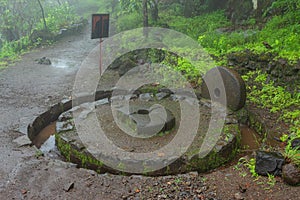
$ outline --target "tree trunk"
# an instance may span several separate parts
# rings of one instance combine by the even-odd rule
[[[191,17],[193,14],[193,9],[194,11],[193,6],[193,0],[188,0],[184,1],[184,16],[187,17]]]
[[[148,6],[148,0],[143,0],[143,5],[142,3],[143,7],[143,18],[144,34],[147,38],[148,36],[148,32],[147,27],[149,26],[148,21],[148,9],[147,4]]]
[[[158,0],[153,0],[153,2],[151,12],[152,18],[154,22],[157,22],[159,17],[158,14],[159,14],[158,7]]]
[[[37,0],[39,4],[42,14],[42,16],[44,24],[44,29],[47,30],[48,30],[47,25],[45,18],[45,15],[43,7],[40,1],[41,0]]]

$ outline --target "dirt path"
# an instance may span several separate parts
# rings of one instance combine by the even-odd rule
[[[278,183],[270,189],[265,189],[267,178],[261,178],[262,185],[254,182],[246,169],[242,167],[238,170],[234,170],[232,165],[223,169],[220,169],[208,174],[200,175],[193,173],[178,176],[156,177],[156,178],[137,176],[125,177],[106,174],[100,175],[92,171],[76,168],[71,164],[66,163],[46,157],[36,157],[35,147],[19,147],[12,141],[26,132],[27,125],[33,120],[35,116],[44,111],[51,105],[70,96],[76,74],[81,62],[99,42],[89,39],[90,34],[87,32],[83,34],[69,37],[49,47],[38,49],[24,55],[20,61],[8,68],[0,71],[0,152],[0,199],[122,199],[238,199],[239,195],[248,199],[297,199],[300,195],[299,188],[287,186],[278,179]],[[54,66],[36,64],[34,60],[46,56],[52,60]]]

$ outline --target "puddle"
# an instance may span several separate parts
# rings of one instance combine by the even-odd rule
[[[50,150],[54,148],[55,146],[54,133],[55,135],[56,129],[56,122],[53,122],[42,130],[36,137],[33,141],[33,143],[35,146],[43,151],[43,149],[46,150]]]
[[[261,144],[261,137],[252,129],[245,125],[241,125],[240,127],[241,133],[241,146],[243,149],[250,150],[258,150]]]
[[[72,67],[72,63],[71,65],[70,61],[62,59],[55,59],[51,60],[53,68],[54,67],[64,69],[64,68],[68,68]]]

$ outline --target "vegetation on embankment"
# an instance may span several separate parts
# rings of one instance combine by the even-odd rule
[[[228,16],[228,12],[234,13],[228,6],[225,10],[209,9],[209,3],[197,7],[195,1],[193,6],[198,8],[193,8],[188,18],[185,14],[186,5],[178,3],[174,4],[161,3],[159,9],[159,18],[156,22],[152,16],[148,19],[151,26],[158,26],[173,29],[188,35],[198,42],[221,65],[234,68],[240,72],[246,82],[248,95],[247,103],[263,109],[269,110],[271,115],[277,116],[277,122],[281,121],[289,127],[285,132],[282,132],[282,140],[288,143],[294,138],[300,137],[300,81],[299,83],[300,69],[300,0],[276,0],[274,1],[266,1],[263,9],[255,12],[243,18],[242,14],[235,17],[240,20],[233,19]],[[131,3],[131,7],[124,3],[125,11],[117,15],[117,29],[121,31],[143,26],[143,10],[142,5]],[[171,65],[183,72],[188,77],[198,77],[194,74],[197,73],[196,66],[192,66],[189,62],[183,59],[177,59],[179,60]],[[290,153],[289,145],[287,145],[286,154]],[[300,149],[293,154],[300,156]],[[241,6],[245,8],[248,1],[246,2]],[[152,7],[148,13],[152,13]]]

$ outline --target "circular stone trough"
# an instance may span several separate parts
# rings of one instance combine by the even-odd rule
[[[227,115],[223,129],[221,134],[212,150],[203,157],[199,152],[204,140],[205,135],[209,127],[209,120],[211,120],[211,104],[209,100],[200,99],[197,105],[199,106],[200,116],[198,132],[187,151],[179,159],[170,158],[170,164],[159,170],[142,173],[138,173],[124,172],[122,160],[117,168],[108,166],[94,156],[86,147],[81,140],[75,128],[72,112],[80,109],[81,113],[79,117],[83,119],[89,116],[90,113],[95,112],[103,130],[108,138],[118,147],[128,152],[142,153],[154,151],[168,144],[175,137],[180,125],[180,106],[178,101],[181,100],[191,103],[190,99],[186,94],[178,95],[171,94],[167,95],[163,99],[155,97],[158,95],[150,94],[153,98],[149,101],[141,100],[137,94],[134,99],[130,100],[130,112],[126,113],[120,108],[116,110],[123,115],[123,122],[127,123],[131,129],[136,131],[136,135],[140,134],[147,137],[137,137],[124,133],[115,122],[112,110],[111,100],[112,91],[98,91],[96,94],[96,101],[92,103],[86,103],[74,108],[71,107],[72,101],[64,101],[52,107],[46,112],[39,116],[28,128],[29,139],[33,140],[43,128],[52,122],[57,120],[55,138],[58,149],[67,161],[75,163],[80,167],[91,169],[100,173],[127,174],[140,174],[153,176],[183,173],[191,171],[205,172],[220,166],[234,158],[239,147],[240,141],[240,134],[239,125],[234,112]],[[143,132],[145,127],[143,123],[149,119],[149,115],[158,103],[166,109],[166,118],[158,120],[160,129],[154,128],[150,128],[150,132]],[[114,97],[114,99],[123,99],[127,96],[121,96],[118,98]],[[142,118],[137,119],[137,115],[142,115]],[[92,107],[96,109],[89,109]]]

